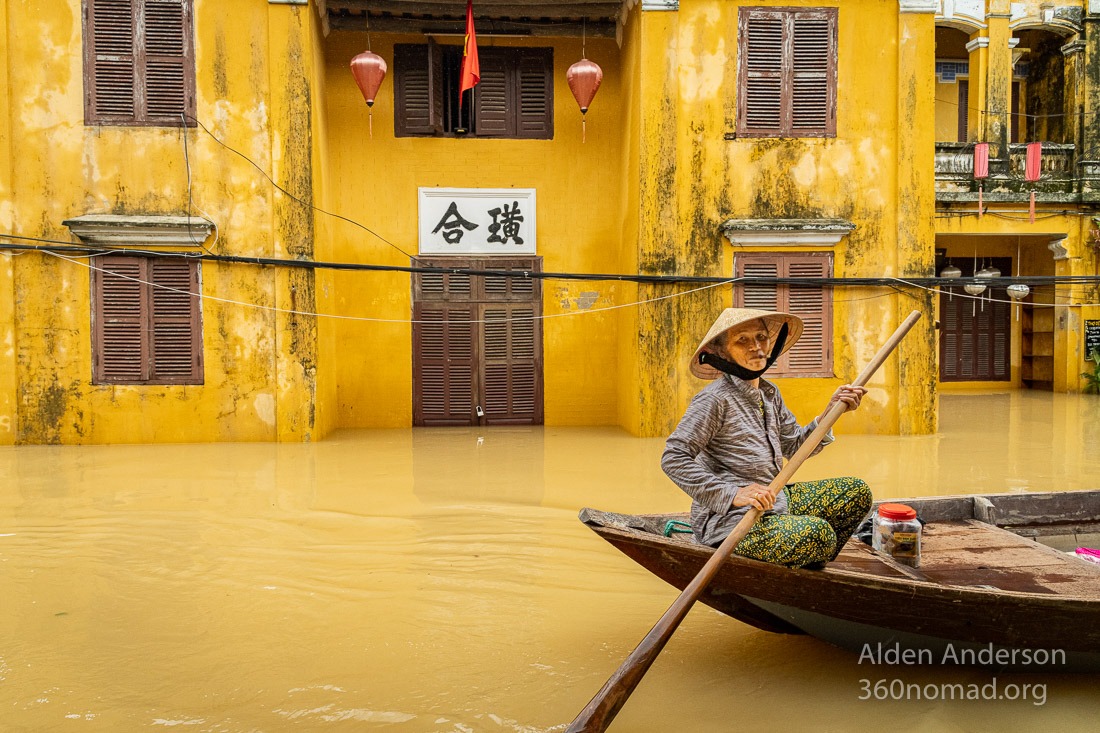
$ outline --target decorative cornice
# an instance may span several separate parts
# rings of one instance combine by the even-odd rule
[[[833,246],[854,229],[855,225],[849,221],[841,219],[730,219],[720,225],[721,232],[732,244],[740,246]]]
[[[1087,46],[1086,40],[1074,40],[1060,47],[1060,49],[1064,56],[1070,56],[1076,53],[1083,52]]]
[[[641,9],[644,11],[679,11],[679,0],[641,0]]]
[[[929,13],[934,14],[938,12],[940,5],[939,0],[899,0],[899,13]]]
[[[967,51],[971,53],[980,48],[986,48],[989,44],[989,37],[985,36],[981,36],[967,43],[965,47]]]
[[[199,249],[215,229],[215,225],[204,219],[193,216],[123,215],[89,214],[63,220],[62,225],[68,227],[73,234],[89,245],[116,248],[120,247],[149,248]]]
[[[269,4],[299,5],[308,5],[308,0],[268,0]]]

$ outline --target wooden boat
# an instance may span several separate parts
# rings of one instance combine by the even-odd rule
[[[702,602],[743,622],[769,632],[811,635],[860,654],[861,662],[966,664],[1038,671],[1100,671],[1100,567],[1066,552],[1078,546],[1100,547],[1100,490],[892,499],[915,507],[924,523],[920,568],[908,568],[853,537],[836,559],[821,570],[792,569],[733,555],[699,598]],[[714,551],[686,534],[665,535],[670,522],[688,522],[686,514],[633,516],[583,509],[579,516],[592,530],[654,574],[682,591]]]

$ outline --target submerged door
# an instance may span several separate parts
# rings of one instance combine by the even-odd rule
[[[519,425],[543,424],[541,300],[541,280],[526,278],[447,273],[416,273],[413,278],[413,352],[414,426]],[[417,258],[417,266],[480,270],[540,272],[541,258],[485,258]]]
[[[966,294],[962,286],[942,288],[940,299],[940,380],[946,382],[971,381],[1008,381],[1010,377],[1010,351],[1011,307],[1005,286],[997,287],[995,278],[989,278],[990,284],[979,299]],[[958,266],[966,278],[974,274],[974,258],[943,259],[937,270],[948,264]],[[978,260],[978,270],[990,263],[1006,275],[1011,272],[1012,262],[1011,258],[995,258],[991,260]]]

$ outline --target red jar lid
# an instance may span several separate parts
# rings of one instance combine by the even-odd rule
[[[917,513],[913,508],[907,505],[895,503],[885,503],[878,506],[878,514],[884,518],[896,520],[909,520],[916,519]]]

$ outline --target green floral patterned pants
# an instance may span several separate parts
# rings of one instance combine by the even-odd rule
[[[788,513],[781,515],[764,515],[733,551],[738,555],[792,567],[820,566],[836,557],[856,528],[869,512],[872,504],[872,492],[864,481],[856,478],[844,477],[795,483],[785,487],[788,500]]]

